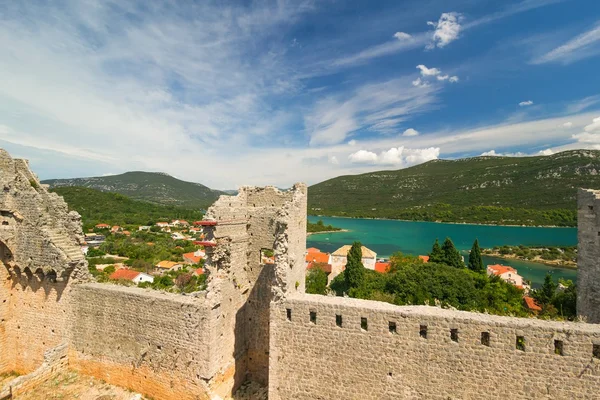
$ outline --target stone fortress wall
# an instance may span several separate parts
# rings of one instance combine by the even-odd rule
[[[596,190],[592,190],[580,189],[578,193],[578,266],[577,309],[578,315],[585,317],[589,323],[600,323],[600,191]]]
[[[63,200],[44,189],[23,160],[15,160],[0,150],[0,254],[4,267],[0,269],[0,373],[14,371],[31,376],[48,376],[43,354],[66,352],[68,367],[159,399],[225,399],[246,379],[269,385],[269,399],[504,398],[599,398],[600,380],[600,325],[509,318],[424,307],[399,307],[384,303],[304,294],[307,188],[300,183],[288,191],[266,188],[243,187],[237,196],[223,196],[207,211],[205,228],[209,277],[207,291],[189,296],[90,282],[87,265],[78,248],[82,236],[79,214],[69,213]],[[600,221],[579,219],[584,224],[585,256],[578,285],[591,288],[579,300],[580,312],[592,321],[597,298],[589,299],[595,288],[588,280],[600,281],[599,263],[594,260],[595,243],[590,232],[600,231]],[[274,251],[274,263],[263,264],[262,249]],[[580,200],[580,213],[593,211]],[[524,351],[517,348],[517,337],[523,337]]]
[[[271,369],[269,392],[269,400],[298,399],[584,399],[598,399],[600,394],[600,325],[555,322],[530,319],[503,317],[422,306],[396,306],[385,303],[338,297],[326,297],[307,294],[292,296],[273,306],[271,326]],[[517,348],[517,337],[523,337],[524,350]],[[594,344],[599,353],[594,357]]]

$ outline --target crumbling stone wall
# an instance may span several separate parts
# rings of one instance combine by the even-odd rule
[[[600,191],[580,189],[578,195],[578,250],[577,297],[577,309],[578,315],[583,316],[589,323],[600,323]]]
[[[208,298],[215,313],[213,331],[214,345],[220,348],[211,364],[220,369],[222,374],[233,374],[232,389],[248,378],[266,385],[268,378],[269,348],[269,305],[274,296],[281,297],[285,292],[304,291],[304,255],[306,239],[306,185],[298,184],[286,192],[272,187],[260,188],[242,187],[237,196],[223,196],[207,211],[206,220],[217,221],[217,226],[204,228],[208,240],[213,240],[216,246],[207,248],[209,277]],[[275,254],[275,263],[262,265],[260,256],[262,248],[273,250]]]
[[[132,287],[93,283],[76,286],[73,291],[72,306],[72,329],[70,335],[69,366],[83,374],[90,375],[116,385],[129,388],[157,399],[207,399],[213,384],[210,362],[212,352],[218,349],[211,344],[209,328],[211,310],[203,296],[185,296]]]
[[[594,345],[600,346],[600,325],[554,322],[530,319],[504,317],[448,310],[424,306],[396,306],[385,303],[346,298],[309,295],[295,295],[273,305],[271,312],[271,374],[269,380],[269,399],[444,399],[598,399],[600,383],[600,358],[593,357]],[[517,349],[517,336],[523,336],[524,351]],[[555,341],[562,342],[563,355],[556,354]],[[482,343],[482,334],[489,334],[489,345]],[[426,326],[426,338],[420,336]],[[451,339],[455,328],[456,340]]]
[[[15,371],[23,374],[31,372],[42,364],[45,351],[63,342],[69,330],[67,315],[70,290],[72,282],[84,281],[89,278],[86,262],[79,246],[83,238],[79,214],[69,211],[66,204],[58,195],[48,192],[30,170],[26,161],[11,158],[7,152],[0,149],[0,284],[0,343],[2,347],[0,354],[0,372]]]

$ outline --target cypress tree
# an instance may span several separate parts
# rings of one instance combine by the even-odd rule
[[[473,271],[478,272],[484,272],[484,267],[483,260],[481,255],[481,251],[477,238],[473,244],[469,257],[468,268]]]
[[[462,260],[462,257],[458,251],[449,237],[447,237],[444,242],[442,246],[443,258],[443,263],[456,268],[464,268],[464,264]]]
[[[429,262],[436,263],[440,263],[444,262],[444,255],[439,243],[437,237],[433,245],[432,250],[429,256]]]
[[[346,284],[348,289],[357,288],[361,286],[363,282],[365,269],[362,263],[362,252],[361,248],[362,246],[360,242],[354,242],[351,248],[348,253],[347,258],[347,262],[346,267],[344,273]]]

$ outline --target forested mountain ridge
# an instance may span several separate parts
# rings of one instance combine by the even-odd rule
[[[191,208],[206,208],[216,200],[223,192],[211,189],[198,183],[182,181],[167,174],[154,172],[133,171],[118,175],[98,177],[63,179],[54,179],[42,181],[42,183],[47,184],[52,188],[67,187],[85,187],[107,192],[119,193],[136,200],[141,200],[159,204]]]
[[[372,172],[359,175],[337,177],[309,187],[309,214],[453,222],[572,226],[576,224],[576,196],[578,187],[600,189],[600,150],[573,150],[546,156],[524,157],[496,157],[486,156],[452,160],[436,160],[401,170]]]
[[[196,220],[202,219],[203,215],[202,211],[186,209],[181,207],[156,204],[144,201],[134,200],[118,193],[102,192],[94,189],[81,187],[59,187],[50,190],[62,196],[67,203],[70,210],[75,210],[81,214],[83,222],[85,228],[90,228],[99,223],[104,223],[112,225],[150,225],[160,221],[170,221],[174,219],[184,219],[191,223]]]

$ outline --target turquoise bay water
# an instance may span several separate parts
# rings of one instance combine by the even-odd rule
[[[441,242],[449,236],[466,258],[475,238],[479,239],[480,245],[485,248],[504,245],[572,246],[577,244],[577,228],[551,228],[494,226],[386,220],[360,219],[309,216],[309,221],[315,222],[321,218],[326,225],[330,224],[349,231],[335,233],[310,235],[307,239],[307,247],[315,247],[330,253],[345,244],[350,244],[354,241],[360,241],[364,245],[378,253],[378,257],[385,258],[398,251],[413,255],[427,255],[437,237]],[[507,260],[484,256],[485,265],[500,263],[514,267],[526,279],[531,280],[534,287],[541,284],[548,271],[555,277],[576,280],[576,270],[552,267],[541,264],[515,260]]]

